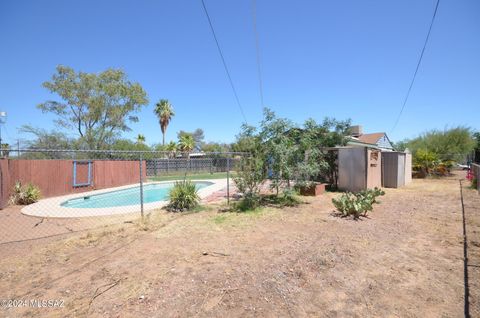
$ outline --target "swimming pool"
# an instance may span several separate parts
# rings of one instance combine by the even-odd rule
[[[63,202],[60,205],[67,208],[98,208],[119,207],[136,205],[140,205],[140,186],[96,194],[73,198]],[[144,204],[160,201],[164,201],[168,200],[169,191],[174,186],[174,182],[169,182],[167,183],[148,184],[143,186],[143,200]],[[212,182],[195,181],[197,191],[213,184]]]

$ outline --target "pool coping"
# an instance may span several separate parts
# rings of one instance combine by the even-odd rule
[[[60,204],[65,201],[109,192],[131,188],[140,186],[137,183],[118,187],[114,187],[84,192],[49,198],[43,199],[33,204],[27,206],[21,209],[21,213],[25,215],[44,218],[74,218],[123,215],[137,213],[140,215],[140,204],[125,206],[98,208],[79,208],[65,207]],[[194,182],[211,182],[212,184],[203,188],[198,191],[200,198],[203,199],[214,193],[227,187],[227,179],[207,179],[203,180],[190,180]],[[148,203],[144,203],[144,212],[162,208],[168,204],[167,200]],[[167,181],[156,181],[143,183],[143,185],[172,183],[176,180],[171,180]]]

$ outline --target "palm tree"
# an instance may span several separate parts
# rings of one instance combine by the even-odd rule
[[[166,149],[170,154],[171,157],[174,157],[175,153],[176,153],[177,149],[178,148],[176,143],[173,141],[172,141],[165,147],[165,151]]]
[[[162,133],[163,137],[163,141],[162,144],[165,145],[165,134],[168,126],[172,118],[175,114],[172,106],[169,102],[169,101],[165,99],[161,99],[156,105],[155,109],[154,111],[158,118]]]
[[[190,134],[182,134],[179,138],[179,142],[178,144],[181,151],[185,152],[189,152],[193,150],[195,145],[195,141],[192,135]]]
[[[144,144],[146,140],[145,136],[142,134],[138,134],[136,140],[137,144]]]

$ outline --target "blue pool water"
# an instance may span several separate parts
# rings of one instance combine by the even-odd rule
[[[75,208],[101,208],[125,206],[138,205],[140,204],[140,187],[135,187],[119,190],[86,196],[68,200],[62,203],[61,206]],[[145,203],[168,200],[168,196],[170,189],[174,186],[174,181],[169,183],[153,184],[144,185],[143,190],[143,198]],[[210,182],[195,182],[197,190],[208,186],[214,183]]]

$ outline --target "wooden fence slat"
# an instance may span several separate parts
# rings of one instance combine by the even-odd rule
[[[94,160],[92,166],[92,178],[93,184],[87,186],[73,187],[73,160],[46,160],[0,159],[0,177],[1,181],[0,190],[0,208],[5,206],[8,202],[9,197],[16,181],[20,181],[24,184],[31,183],[39,187],[43,198],[87,191],[95,189],[100,189],[138,183],[140,178],[139,165],[139,161],[106,161]],[[77,183],[85,182],[88,178],[88,164],[78,170],[78,167],[83,165],[77,165]],[[146,165],[144,161],[143,164],[144,178],[146,178]]]

